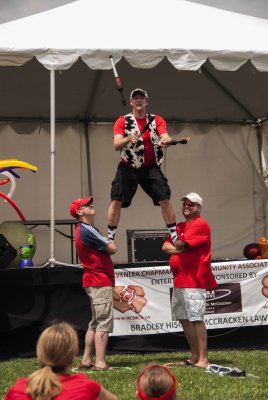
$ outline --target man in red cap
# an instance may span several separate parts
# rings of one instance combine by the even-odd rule
[[[113,289],[115,281],[113,264],[110,255],[115,254],[117,250],[115,243],[105,238],[93,224],[93,220],[96,212],[93,203],[93,196],[83,199],[75,199],[70,206],[70,214],[81,222],[77,224],[75,235],[75,240],[76,250],[81,263],[84,268],[83,281],[83,285],[89,298],[91,303],[92,317],[88,327],[85,339],[85,347],[82,361],[78,369],[85,370],[91,369],[96,371],[111,370],[105,359],[109,333],[113,332]],[[96,356],[95,364],[93,364],[93,359],[94,351]]]
[[[191,357],[183,361],[167,364],[165,366],[194,366],[204,368],[208,366],[207,341],[207,332],[204,320],[206,309],[206,289],[211,289],[216,287],[217,283],[211,269],[211,247],[210,228],[208,223],[200,215],[202,209],[203,201],[201,197],[196,193],[191,192],[182,198],[182,212],[185,218],[185,222],[180,222],[177,226],[177,230],[178,240],[173,244],[170,237],[165,241],[162,250],[171,255],[170,260],[170,266],[174,279],[172,298],[172,320],[177,321],[179,320],[182,326],[191,351]]]
[[[121,208],[129,207],[139,184],[151,198],[154,204],[161,207],[163,217],[173,241],[176,241],[176,227],[175,212],[170,200],[171,192],[167,180],[161,170],[160,165],[163,160],[163,153],[162,148],[167,147],[170,141],[172,140],[167,131],[166,123],[161,116],[147,113],[148,97],[147,93],[144,89],[138,88],[132,91],[130,97],[130,104],[132,107],[132,112],[124,116],[119,117],[114,125],[114,149],[121,152],[121,160],[118,166],[115,178],[112,183],[111,196],[112,201],[108,211],[108,236],[112,241],[115,236],[120,217]]]

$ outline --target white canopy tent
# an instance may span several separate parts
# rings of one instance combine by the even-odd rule
[[[13,22],[2,24],[0,49],[9,56],[1,58],[1,65],[21,65],[35,56],[47,69],[63,70],[68,68],[80,58],[92,69],[110,69],[109,54],[113,54],[116,62],[123,57],[135,68],[154,68],[165,56],[178,70],[197,70],[208,58],[217,69],[232,71],[240,67],[249,59],[259,71],[267,71],[267,63],[268,57],[266,40],[268,21],[221,10],[180,0],[170,0],[157,6],[152,0],[147,0],[142,6],[142,10],[122,0],[117,0],[112,3],[107,0],[102,0],[95,3],[81,0],[61,7]]]
[[[54,261],[55,199],[55,144],[57,123],[83,122],[87,130],[91,123],[91,142],[85,141],[86,150],[97,165],[99,159],[104,166],[103,153],[112,153],[112,145],[107,143],[107,127],[101,126],[101,133],[96,123],[107,124],[126,111],[122,106],[115,87],[109,56],[112,54],[127,94],[134,87],[145,87],[149,93],[151,111],[163,115],[168,122],[170,131],[174,135],[191,134],[191,145],[181,158],[173,148],[164,167],[172,188],[177,184],[177,176],[173,169],[180,171],[178,177],[180,188],[175,187],[175,194],[180,197],[186,191],[200,191],[210,208],[204,211],[214,227],[216,247],[215,257],[239,257],[242,247],[250,240],[257,240],[259,234],[265,234],[265,214],[267,191],[260,175],[262,169],[259,145],[268,113],[268,50],[267,45],[268,21],[178,0],[168,0],[157,5],[151,0],[146,0],[139,9],[124,0],[90,2],[86,0],[81,0],[62,7],[9,23],[0,25],[0,120],[9,124],[50,122],[50,153],[51,175],[50,198],[51,237],[50,260]],[[98,193],[99,170],[91,164],[88,182],[89,190]],[[228,190],[229,180],[233,181],[232,188],[224,200],[224,213],[221,212],[222,202],[221,188]],[[230,168],[231,176],[225,177],[230,161],[223,152],[227,147],[235,162]],[[109,197],[109,186],[96,197],[107,210],[103,196]],[[47,70],[50,71],[50,107],[48,100],[49,84]],[[228,239],[221,241],[220,236],[228,230]],[[128,228],[134,227],[128,214]],[[201,152],[204,158],[201,165],[199,160]],[[3,150],[1,158],[8,158]],[[138,199],[143,205],[142,194]],[[65,198],[67,210],[69,198]],[[245,174],[252,174],[249,180]],[[237,224],[240,228],[238,239]],[[110,148],[103,150],[105,145]],[[74,192],[73,196],[81,195]]]

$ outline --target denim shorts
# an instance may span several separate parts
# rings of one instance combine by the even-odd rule
[[[172,320],[176,321],[185,319],[192,322],[197,321],[204,321],[205,314],[206,310],[206,289],[194,288],[173,288],[172,299]]]
[[[113,287],[86,287],[85,290],[90,299],[91,304],[92,316],[90,323],[89,321],[88,329],[95,331],[99,331],[113,333]]]

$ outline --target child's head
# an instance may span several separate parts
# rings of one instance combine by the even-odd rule
[[[69,367],[72,363],[74,358],[78,351],[78,339],[77,334],[73,327],[67,323],[63,322],[61,323],[57,323],[52,325],[43,331],[39,338],[37,345],[37,357],[39,361],[42,366],[49,366],[53,369],[54,368],[62,368],[62,370]]]
[[[176,399],[176,379],[173,373],[167,368],[161,365],[153,364],[154,365],[149,365],[141,370],[136,382],[137,389],[136,394],[136,398],[143,400],[156,399],[167,400],[171,400]]]
[[[62,385],[59,374],[66,373],[67,370],[71,365],[78,351],[78,337],[76,332],[72,326],[67,323],[63,322],[54,324],[43,331],[38,340],[36,351],[41,368],[30,375],[28,381],[26,388],[26,393],[30,395],[31,398],[38,400],[42,399],[51,400],[60,393],[62,389]]]

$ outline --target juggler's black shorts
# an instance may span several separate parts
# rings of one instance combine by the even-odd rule
[[[157,164],[152,164],[138,169],[131,167],[127,164],[120,162],[118,166],[115,178],[112,183],[111,194],[111,200],[117,200],[122,202],[122,207],[126,208],[130,205],[136,191],[139,184],[145,192],[150,196],[153,201],[154,205],[159,205],[159,201],[163,200],[170,199],[171,193],[167,180]]]

